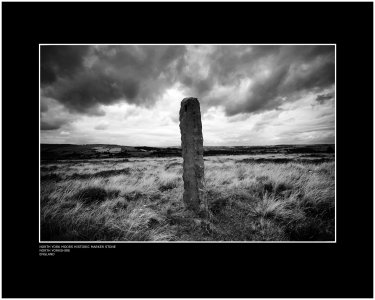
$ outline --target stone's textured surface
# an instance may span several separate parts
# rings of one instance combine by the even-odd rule
[[[197,98],[184,98],[182,101],[179,115],[182,146],[183,168],[183,172],[184,190],[183,199],[187,207],[202,216],[206,215],[208,211],[207,203],[204,194],[204,171],[203,148],[203,141],[200,108],[199,102]]]

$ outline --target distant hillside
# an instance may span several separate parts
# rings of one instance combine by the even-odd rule
[[[99,144],[73,145],[75,144],[41,144],[41,160],[56,160],[79,159],[123,158],[138,157],[176,157],[181,156],[181,147],[171,147],[163,148],[139,146],[141,147],[134,147],[117,145]],[[289,154],[306,153],[304,154],[334,153],[335,148],[334,144],[318,144],[316,145],[287,145],[265,146],[236,146],[232,147],[212,146],[204,146],[204,156],[225,155],[263,154]]]

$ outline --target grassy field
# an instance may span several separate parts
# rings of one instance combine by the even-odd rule
[[[292,155],[285,159],[269,156],[240,156],[215,156],[205,157],[205,165],[206,195],[211,213],[210,220],[201,220],[185,209],[182,199],[183,190],[182,171],[182,158],[109,159],[43,162],[41,166],[41,241],[321,241],[334,240],[335,232],[335,168],[334,159],[328,162],[317,159],[310,159],[308,155],[302,160]]]

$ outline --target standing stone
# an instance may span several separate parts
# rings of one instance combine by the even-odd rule
[[[203,141],[200,108],[199,102],[197,98],[183,98],[179,114],[182,146],[183,166],[183,173],[184,189],[183,200],[188,208],[194,211],[201,216],[206,216],[208,211],[207,204],[204,194],[204,171],[203,148]]]

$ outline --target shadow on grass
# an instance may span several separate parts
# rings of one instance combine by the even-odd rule
[[[103,178],[120,175],[126,175],[130,174],[131,170],[130,168],[123,168],[125,169],[113,170],[107,170],[94,173],[90,174],[85,174],[75,173],[67,177],[67,179],[73,179],[77,180],[82,179],[99,178]]]
[[[87,205],[100,203],[103,202],[108,199],[117,197],[121,191],[117,190],[106,190],[102,188],[98,187],[88,187],[81,190],[74,195],[74,198]]]

